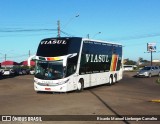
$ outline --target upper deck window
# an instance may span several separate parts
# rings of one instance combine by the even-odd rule
[[[77,53],[78,55],[80,48],[81,44],[81,40],[83,39],[79,38],[47,38],[49,39],[44,39],[40,42],[37,52],[37,56],[50,57],[63,56],[68,54]]]

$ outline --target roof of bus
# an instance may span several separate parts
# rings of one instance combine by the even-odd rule
[[[97,42],[106,43],[118,45],[122,45],[122,44],[114,42],[102,40],[98,40],[85,38],[81,38],[84,40],[93,41]]]
[[[74,38],[78,38],[83,40],[92,41],[104,43],[106,43],[118,45],[122,45],[122,44],[109,41],[102,40],[98,40],[86,38],[80,37],[53,37],[49,38],[45,38],[41,40],[45,40],[56,39],[65,39]]]

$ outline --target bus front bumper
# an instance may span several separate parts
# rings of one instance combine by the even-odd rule
[[[67,92],[67,84],[66,83],[61,85],[53,86],[42,86],[36,83],[34,83],[34,90],[38,92],[39,91],[53,92]]]

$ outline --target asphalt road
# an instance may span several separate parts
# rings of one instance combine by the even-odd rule
[[[134,72],[128,72],[124,74],[124,78],[120,81],[114,85],[110,86],[103,85],[97,87],[85,89],[83,92],[79,93],[75,92],[65,93],[57,94],[59,93],[36,93],[33,88],[33,76],[31,75],[20,76],[14,77],[10,77],[0,80],[0,115],[115,115],[122,118],[122,115],[160,115],[160,103],[150,102],[152,100],[160,100],[160,84],[156,83],[158,77],[146,78],[134,78]],[[123,121],[97,121],[93,122],[89,121],[81,121],[83,122],[78,121],[75,123],[82,124],[86,123],[88,124],[111,123],[123,124],[124,123],[138,123],[135,121],[128,121],[121,120]],[[66,122],[62,121],[57,123],[74,124],[74,121],[70,122]],[[159,123],[156,121],[145,121],[145,123]],[[22,124],[28,124],[28,122],[15,122]],[[140,121],[139,123],[144,123],[144,121]],[[47,123],[54,123],[52,122],[44,122]],[[7,121],[2,123],[8,123]]]

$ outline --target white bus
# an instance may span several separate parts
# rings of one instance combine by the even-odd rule
[[[123,68],[122,61],[122,45],[108,42],[81,38],[79,37],[64,37],[60,38],[48,38],[41,41],[37,50],[36,57],[36,64],[34,82],[34,87],[35,91],[64,92],[72,91],[74,90],[81,91],[85,88],[103,84],[108,84],[110,85],[122,79]]]

